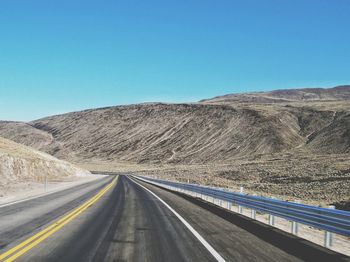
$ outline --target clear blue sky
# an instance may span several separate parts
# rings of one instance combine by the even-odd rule
[[[300,87],[329,87],[350,82],[350,0],[344,0],[183,0],[94,0],[1,0],[0,5],[0,119],[15,120],[30,120],[49,115],[88,108],[151,101],[178,102],[192,101],[228,93]]]

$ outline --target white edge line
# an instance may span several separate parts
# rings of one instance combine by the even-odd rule
[[[187,228],[201,243],[211,254],[216,260],[221,262],[225,262],[225,259],[208,243],[192,226],[180,215],[164,201],[158,196],[150,190],[137,182],[133,179],[131,179],[132,181],[150,193],[163,204],[183,223]]]

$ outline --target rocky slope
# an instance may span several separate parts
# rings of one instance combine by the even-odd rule
[[[70,176],[84,176],[90,174],[88,171],[78,168],[67,162],[59,160],[49,155],[32,149],[26,146],[18,144],[12,141],[6,139],[0,138],[0,188],[9,186],[14,183],[23,182],[35,182],[42,181],[46,177],[50,180]]]
[[[327,89],[321,88],[314,88],[294,89],[276,90],[268,92],[259,92],[236,94],[231,94],[220,96],[210,99],[202,100],[201,103],[220,103],[224,104],[233,103],[287,103],[294,102],[325,101],[335,101],[350,100],[350,85],[345,85]]]
[[[65,158],[71,157],[87,159],[97,157],[102,159],[130,161],[142,163],[151,162],[192,163],[196,162],[221,161],[236,157],[246,156],[252,154],[263,154],[293,148],[304,140],[298,133],[295,116],[291,115],[267,116],[255,111],[247,109],[236,109],[229,106],[214,105],[186,104],[171,105],[167,104],[147,104],[85,111],[42,119],[31,123],[33,127],[50,133],[62,147],[48,148],[50,153]],[[285,124],[280,125],[281,121]]]
[[[218,102],[214,99],[203,103],[189,104],[163,104],[159,103],[112,107],[82,111],[44,118],[30,123],[0,122],[0,136],[31,146],[60,158],[77,161],[94,159],[106,161],[126,161],[140,163],[193,163],[224,162],[234,159],[288,151],[301,148],[311,153],[350,153],[350,109],[332,106],[320,109],[306,102],[302,104],[258,104],[238,105]],[[300,93],[317,94],[319,98],[327,98],[348,99],[350,86],[321,90],[305,89],[270,92],[265,95],[286,99],[298,97]],[[341,102],[347,103],[347,99]]]

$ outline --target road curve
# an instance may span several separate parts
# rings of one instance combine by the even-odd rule
[[[120,176],[117,184],[112,186],[110,190],[105,192],[97,202],[90,206],[78,216],[42,242],[18,257],[16,261],[146,261],[217,261],[208,250],[178,217],[155,196],[143,187],[150,190],[163,200],[179,214],[227,261],[304,261],[299,257],[295,256],[271,243],[238,226],[224,218],[182,196],[139,181],[135,181],[126,176]],[[29,237],[37,233],[55,220],[69,212],[89,199],[112,181],[113,176],[85,187],[74,188],[16,205],[0,208],[0,254],[14,247]]]

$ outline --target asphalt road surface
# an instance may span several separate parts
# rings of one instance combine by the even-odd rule
[[[345,257],[274,229],[194,198],[165,190],[125,176],[111,176],[93,182],[13,205],[0,208],[0,261],[107,261],[258,261],[320,261],[324,259],[330,261],[349,260]]]

